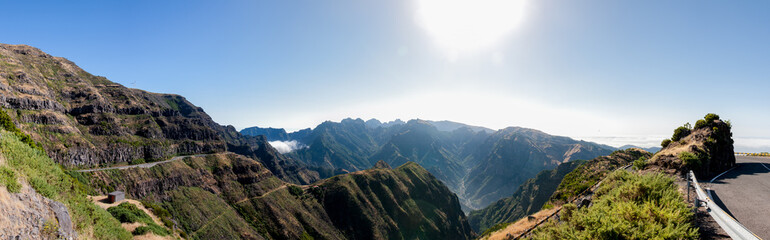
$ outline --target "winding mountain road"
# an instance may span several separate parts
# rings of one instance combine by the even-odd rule
[[[89,172],[109,170],[116,169],[122,169],[139,168],[137,167],[145,168],[149,168],[159,164],[176,161],[182,159],[186,157],[204,157],[210,155],[217,154],[219,153],[214,153],[212,154],[201,154],[193,155],[177,156],[170,158],[172,159],[162,161],[147,163],[131,165],[120,166],[101,168],[74,170],[77,172]]]
[[[714,179],[707,187],[711,189],[712,199],[722,208],[747,228],[755,234],[764,239],[770,239],[770,158],[762,157],[736,156],[737,167]]]

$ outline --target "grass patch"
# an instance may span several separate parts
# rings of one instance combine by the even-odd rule
[[[632,174],[626,171],[616,171],[609,175],[604,184],[596,191],[594,204],[590,207],[575,210],[559,223],[552,221],[537,229],[531,238],[536,239],[698,239],[699,235],[697,229],[693,223],[693,214],[678,191],[673,178],[660,173],[651,173],[643,175]]]
[[[143,235],[149,232],[151,232],[156,235],[161,236],[167,236],[171,234],[169,230],[154,223],[152,223],[145,226],[141,226],[136,228],[132,233],[134,235]]]
[[[124,202],[116,206],[111,207],[106,210],[111,214],[111,215],[123,223],[130,223],[139,222],[148,224],[153,222],[150,216],[136,206],[128,202]]]
[[[144,206],[149,209],[162,221],[165,226],[169,228],[173,228],[174,224],[172,220],[171,221],[172,217],[169,211],[161,206],[161,205],[151,201],[147,200],[143,200],[141,201]]]
[[[133,223],[137,222],[146,224],[145,226],[141,226],[136,228],[132,233],[134,235],[142,235],[151,232],[156,235],[161,236],[166,236],[170,234],[169,230],[155,223],[152,218],[148,215],[142,210],[135,205],[127,202],[124,202],[116,206],[111,207],[107,209],[110,214],[118,220],[123,223]]]
[[[0,130],[0,151],[6,159],[7,167],[15,172],[21,178],[26,179],[37,192],[56,201],[64,203],[69,210],[75,230],[84,238],[107,239],[131,239],[131,234],[120,226],[119,222],[103,209],[95,205],[91,200],[86,197],[87,188],[65,172],[61,166],[49,158],[39,145],[33,142],[25,141],[19,135],[7,129],[18,130],[5,112],[0,109],[0,122],[3,126],[3,130]]]
[[[21,187],[17,180],[16,173],[11,169],[5,166],[0,166],[0,183],[2,183],[7,188],[9,192],[13,193],[17,193],[20,191]]]

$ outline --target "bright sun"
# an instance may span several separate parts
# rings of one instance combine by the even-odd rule
[[[476,51],[491,46],[516,27],[521,21],[524,11],[526,0],[418,0],[418,21],[436,41],[440,47],[446,50],[450,58],[455,59],[460,55]]]

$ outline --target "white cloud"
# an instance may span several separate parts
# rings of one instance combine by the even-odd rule
[[[307,146],[294,140],[290,141],[270,141],[269,144],[279,152],[283,154],[286,153],[296,150],[304,148],[308,147]]]

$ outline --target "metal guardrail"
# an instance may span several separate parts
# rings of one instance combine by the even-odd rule
[[[717,205],[705,192],[698,183],[697,179],[692,171],[690,171],[689,176],[694,186],[697,196],[697,200],[706,203],[707,210],[710,215],[729,236],[734,239],[761,239],[736,220]]]

